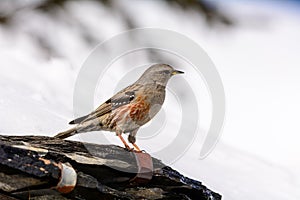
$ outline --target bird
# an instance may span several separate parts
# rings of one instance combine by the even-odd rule
[[[171,66],[167,64],[154,64],[144,71],[144,72],[136,82],[121,90],[99,106],[96,110],[87,115],[80,117],[69,122],[70,125],[75,125],[74,127],[66,131],[59,133],[53,137],[63,139],[64,139],[79,133],[98,131],[106,131],[115,132],[116,134],[121,140],[127,150],[141,152],[140,148],[136,144],[136,136],[139,128],[151,120],[159,111],[164,103],[166,92],[166,86],[171,77],[178,74],[183,74],[183,71],[176,70]],[[128,142],[131,143],[134,148],[130,148],[130,147],[121,135],[129,132],[128,138]]]

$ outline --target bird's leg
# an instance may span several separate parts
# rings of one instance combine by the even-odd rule
[[[131,145],[133,145],[137,152],[142,152],[138,146],[134,143]]]
[[[138,129],[135,130],[131,132],[130,133],[128,137],[128,141],[133,145],[137,152],[142,152],[139,147],[135,144],[136,140],[135,136],[136,136]]]
[[[129,151],[131,151],[132,150],[126,142],[122,136],[121,133],[117,132],[117,136],[121,139],[122,142]]]

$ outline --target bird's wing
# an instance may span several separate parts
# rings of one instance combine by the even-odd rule
[[[113,110],[124,105],[128,104],[135,98],[135,94],[139,87],[138,85],[132,85],[122,90],[109,99],[98,107],[96,110],[86,116],[80,117],[68,123],[71,124],[77,124],[83,122],[89,121],[108,113],[112,112],[112,110]]]

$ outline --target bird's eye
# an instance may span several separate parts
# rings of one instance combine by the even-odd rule
[[[164,74],[170,74],[170,71],[169,70],[165,70],[161,72]]]

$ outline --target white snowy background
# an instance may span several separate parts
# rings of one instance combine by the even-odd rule
[[[185,35],[197,42],[208,54],[216,65],[224,84],[226,96],[226,119],[221,139],[212,153],[203,160],[198,159],[203,136],[198,136],[189,150],[171,166],[188,176],[200,180],[211,189],[220,193],[225,200],[256,199],[281,200],[300,200],[300,135],[299,121],[300,117],[300,4],[288,1],[213,1],[223,13],[235,19],[236,25],[230,28],[219,25],[209,27],[200,15],[195,12],[187,13],[175,7],[171,7],[163,1],[112,1],[122,10],[135,19],[136,27],[147,27],[164,28],[176,31]],[[82,38],[83,29],[92,33],[94,42],[99,43],[127,29],[117,12],[112,12],[100,3],[89,1],[70,1],[63,10],[58,9],[54,17],[29,8],[36,1],[15,1],[20,8],[15,13],[10,26],[0,24],[0,117],[1,121],[0,134],[16,135],[31,134],[51,136],[68,127],[67,122],[73,118],[73,91],[77,75],[83,63],[95,46],[86,44]],[[151,152],[158,146],[153,140],[148,141],[143,140],[139,145]],[[3,13],[16,7],[3,0],[0,8]],[[169,141],[168,137],[160,136],[158,144]],[[94,100],[99,103],[112,93],[104,93],[101,99]],[[41,50],[36,38],[40,38],[45,49]],[[111,136],[110,140],[121,146],[120,141]],[[111,81],[117,81],[122,76],[115,76]],[[125,79],[124,85],[130,84]],[[170,97],[169,102],[176,102]],[[205,126],[201,128],[205,131]]]

